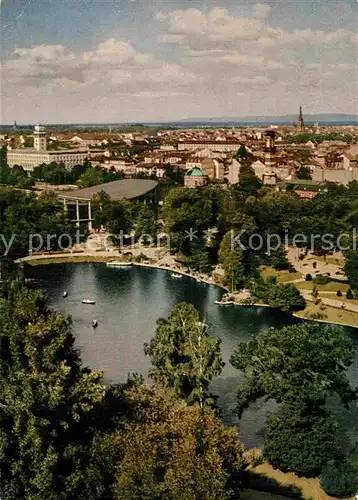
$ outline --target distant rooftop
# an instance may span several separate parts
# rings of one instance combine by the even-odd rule
[[[60,198],[84,200],[86,201],[90,200],[94,195],[104,191],[113,201],[117,201],[125,199],[134,199],[143,196],[152,191],[157,187],[158,183],[157,181],[144,179],[124,179],[86,188],[70,191],[61,192]]]
[[[48,154],[53,155],[57,154],[76,153],[85,153],[89,152],[88,148],[76,149],[68,149],[46,150],[37,150],[34,148],[18,148],[16,149],[10,149],[9,148],[8,153],[14,152],[16,153],[29,154]],[[90,151],[97,151],[91,149]]]

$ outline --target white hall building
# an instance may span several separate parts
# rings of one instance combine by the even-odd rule
[[[34,148],[29,148],[11,149],[7,151],[7,161],[10,168],[16,165],[22,166],[27,171],[32,171],[39,165],[45,163],[47,164],[53,162],[65,164],[66,169],[71,170],[75,165],[83,163],[89,156],[89,149],[73,149],[51,150],[47,150],[46,128],[40,125],[36,125],[34,129]]]

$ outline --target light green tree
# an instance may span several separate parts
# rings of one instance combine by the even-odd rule
[[[158,326],[155,335],[149,344],[145,344],[145,353],[150,357],[152,365],[151,376],[155,381],[163,387],[174,389],[176,394],[191,403],[198,402],[202,406],[213,401],[207,389],[212,378],[219,375],[224,365],[220,352],[220,339],[209,336],[207,326],[201,321],[198,313],[192,304],[180,303],[175,306],[168,318],[158,320]]]

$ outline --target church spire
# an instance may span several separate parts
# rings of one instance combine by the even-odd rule
[[[304,128],[304,123],[303,119],[302,106],[300,105],[299,111],[299,115],[298,120],[297,127],[299,130],[303,130]]]

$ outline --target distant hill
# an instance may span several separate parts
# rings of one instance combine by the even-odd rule
[[[297,122],[298,115],[282,115],[280,116],[253,116],[233,117],[223,116],[225,117],[197,118],[189,118],[177,121],[179,123],[208,123],[212,122],[217,123],[251,123],[274,124],[292,124]],[[327,113],[321,114],[304,114],[304,119],[305,123],[313,123],[317,122],[322,123],[358,123],[358,115]]]

